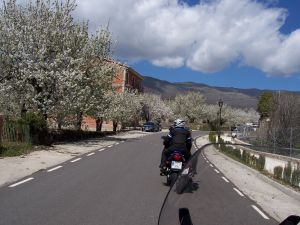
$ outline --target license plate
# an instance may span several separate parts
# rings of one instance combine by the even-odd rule
[[[171,164],[171,169],[176,169],[181,170],[182,168],[182,162],[172,161]]]

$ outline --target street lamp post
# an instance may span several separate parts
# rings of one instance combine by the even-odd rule
[[[222,98],[221,100],[220,98],[218,102],[219,108],[219,114],[218,112],[219,116],[219,122],[218,137],[218,142],[220,142],[221,130],[221,121],[222,117],[221,116],[221,112],[223,104]]]

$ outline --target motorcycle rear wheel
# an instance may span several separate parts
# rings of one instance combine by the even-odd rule
[[[175,183],[177,179],[178,175],[178,173],[171,173],[169,179],[170,186],[172,187]]]

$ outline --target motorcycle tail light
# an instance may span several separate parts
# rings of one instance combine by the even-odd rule
[[[173,156],[173,159],[177,161],[179,161],[181,158],[181,156],[176,154],[176,155]]]

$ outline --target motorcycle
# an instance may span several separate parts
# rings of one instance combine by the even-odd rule
[[[180,150],[176,150],[172,152],[172,153],[168,158],[166,162],[166,170],[160,173],[161,176],[165,176],[167,177],[167,181],[166,183],[167,185],[172,187],[177,179],[178,175],[182,172],[182,170],[185,166],[187,161],[185,157],[181,152]],[[164,144],[165,144],[165,140],[168,138],[165,136],[160,137],[164,140]]]
[[[185,165],[186,161],[186,160],[183,154],[179,151],[177,151],[175,150],[169,157],[166,163],[166,167],[167,169],[160,175],[168,177],[167,178],[167,185],[172,186],[173,186],[178,176],[181,172]]]

